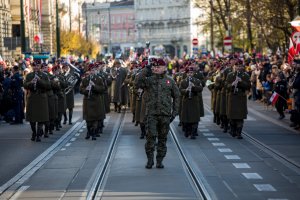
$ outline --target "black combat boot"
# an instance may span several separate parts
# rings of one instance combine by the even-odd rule
[[[49,126],[49,122],[48,121],[46,125],[45,123],[45,127],[44,138],[48,138],[49,137],[48,132],[49,134],[49,128],[50,130]]]
[[[73,109],[70,109],[69,112],[69,125],[72,125],[72,121]]]
[[[41,125],[38,125],[37,133],[36,142],[41,142],[41,139],[40,138],[43,134],[43,130]]]
[[[216,123],[216,114],[213,114],[213,123]]]
[[[135,121],[135,114],[133,113],[132,123],[136,122]]]
[[[114,103],[114,106],[115,110],[114,108],[115,112],[117,112],[118,105],[116,104],[118,103]]]
[[[216,115],[216,124],[219,125],[220,125],[220,116],[218,115]]]
[[[236,132],[237,136],[237,139],[243,139],[242,134],[242,127],[238,127]]]
[[[232,137],[236,137],[237,135],[237,128],[235,126],[231,126],[231,135]]]
[[[36,123],[34,122],[30,122],[30,124],[32,131],[32,135],[31,140],[34,141],[35,141],[36,137],[37,130],[36,129]]]
[[[228,129],[228,124],[226,123],[225,122],[223,132],[226,133],[227,133]]]
[[[159,157],[157,157],[156,160],[156,168],[160,168],[160,169],[164,168],[164,165],[162,163],[163,158]]]
[[[31,141],[35,141],[36,137],[36,132],[32,132],[32,134]]]
[[[90,131],[91,131],[90,127],[87,127],[87,131],[85,139],[87,140],[90,139]]]
[[[145,124],[143,123],[141,123],[140,126],[141,130],[141,134],[140,139],[144,139],[144,138],[146,134]]]
[[[148,160],[146,165],[145,168],[150,169],[151,169],[154,164],[153,158],[153,154],[148,154],[150,155],[147,155]]]
[[[96,135],[97,129],[93,130],[95,129],[91,129],[92,135],[92,140],[96,140]],[[100,135],[99,134],[99,136],[100,136]]]
[[[66,112],[63,113],[64,119],[63,124],[66,124],[68,119],[67,120],[67,116]]]

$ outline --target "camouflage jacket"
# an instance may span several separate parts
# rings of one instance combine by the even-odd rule
[[[144,68],[142,72],[141,76],[138,77],[138,83],[139,87],[144,89],[147,95],[145,98],[146,106],[146,115],[165,116],[174,116],[174,117],[178,114],[179,102],[179,90],[173,78],[165,74],[155,74],[149,75],[148,70],[150,69]]]

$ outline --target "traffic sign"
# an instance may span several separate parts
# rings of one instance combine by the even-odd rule
[[[232,46],[232,40],[231,36],[226,36],[224,39],[223,44],[224,42],[224,46]]]
[[[198,39],[197,38],[193,38],[192,43],[192,44],[196,46],[197,44],[198,46]]]

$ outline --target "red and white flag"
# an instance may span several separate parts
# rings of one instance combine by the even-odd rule
[[[288,61],[289,65],[294,59],[294,55],[295,57],[296,53],[293,42],[291,38],[289,38],[290,40],[289,48],[288,53]]]
[[[275,104],[277,101],[279,97],[279,94],[275,92],[274,92],[270,98],[269,100],[273,106],[274,104],[275,106]]]

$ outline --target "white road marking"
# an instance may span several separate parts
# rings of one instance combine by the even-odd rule
[[[74,135],[78,137],[79,135],[80,137],[80,133],[78,133]]]
[[[71,145],[71,143],[67,143],[65,146],[67,147]]]
[[[231,160],[238,160],[241,158],[237,155],[224,155],[226,159]]]
[[[61,148],[61,151],[65,151],[67,149],[65,148]]]
[[[77,132],[81,133],[84,132],[84,131],[85,130],[81,129]]]
[[[273,192],[277,191],[272,185],[268,184],[253,184],[258,191],[264,191]]]
[[[245,169],[252,168],[246,163],[231,163],[233,164],[235,168],[240,169]]]
[[[76,139],[77,138],[72,138],[70,141],[74,142]]]
[[[21,187],[17,190],[17,192],[9,199],[12,200],[17,200],[20,195],[30,187],[31,186],[23,186]]]
[[[201,132],[209,132],[211,130],[207,129],[197,129]]]
[[[242,173],[243,176],[248,179],[264,179],[257,173]]]
[[[79,126],[83,124],[83,122],[76,122],[74,126],[70,129],[59,139],[51,146],[41,154],[34,160],[11,179],[4,184],[0,187],[0,194],[3,195],[7,195],[4,193],[10,193],[14,190],[9,190],[10,187],[18,188],[42,166],[57,152],[61,149],[56,147],[61,147],[68,138],[78,127]]]
[[[221,139],[217,138],[206,138],[210,141],[219,141]]]
[[[223,143],[212,143],[213,146],[227,146]]]
[[[207,137],[214,136],[214,134],[212,133],[202,133],[203,135]]]
[[[233,151],[229,148],[218,148],[218,151],[222,153],[229,153]]]

